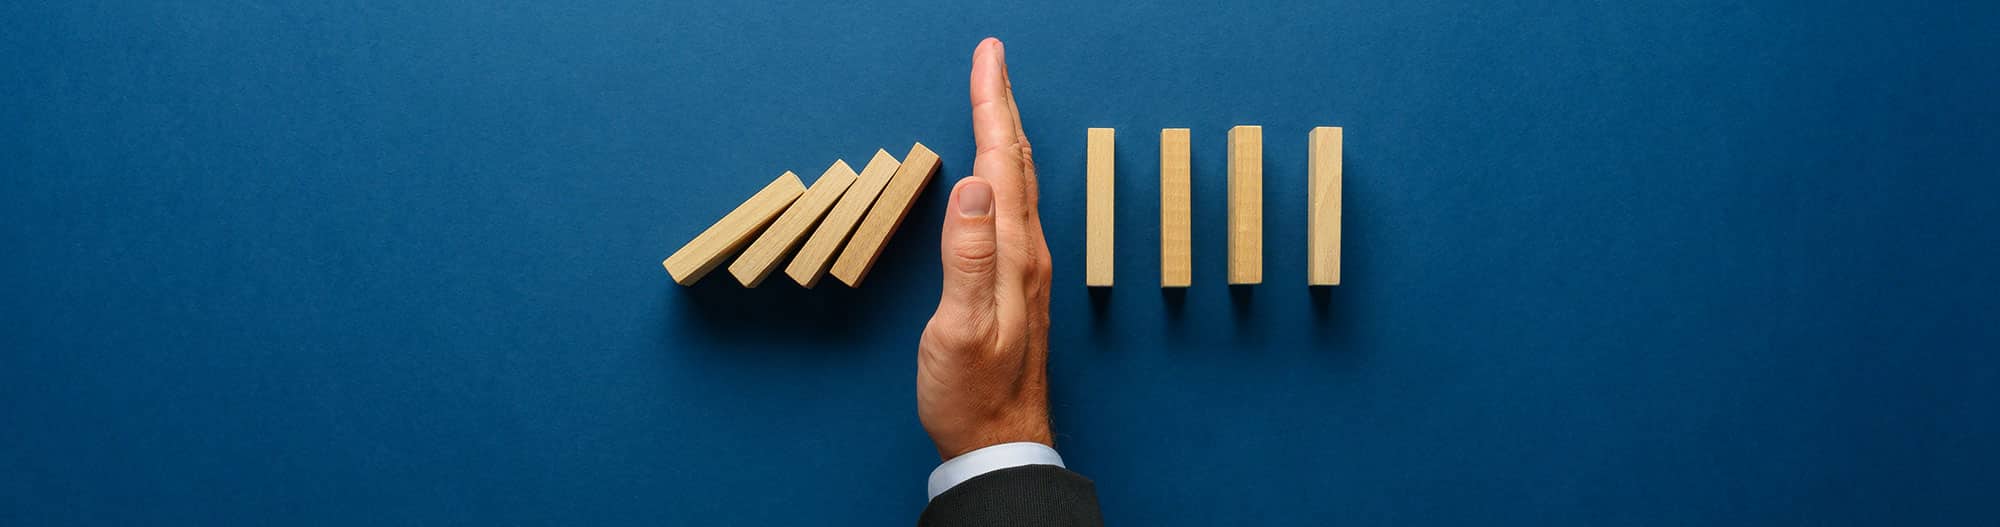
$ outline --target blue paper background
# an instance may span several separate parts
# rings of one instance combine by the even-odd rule
[[[949,184],[972,166],[965,70],[980,36],[1002,35],[1041,172],[1047,234],[1056,259],[1051,371],[1061,452],[1097,484],[1106,516],[1121,525],[1312,524],[1984,524],[2000,524],[2000,198],[2000,5],[1993,2],[1456,2],[1429,0],[1222,5],[920,2],[687,4],[636,1],[28,2],[0,4],[0,524],[642,524],[883,525],[913,521],[935,456],[913,413],[913,347],[937,291],[936,230]],[[940,152],[945,165],[863,289],[802,291],[781,280],[747,293],[719,275],[691,289],[673,285],[657,262],[783,169],[812,178],[836,157],[860,164],[878,147],[900,155],[916,140]],[[1244,292],[1224,287],[1224,131],[1244,122],[1266,127],[1266,284]],[[1313,125],[1346,126],[1346,285],[1316,294],[1304,287],[1305,132]],[[1177,298],[1157,284],[1157,129],[1194,129],[1196,286]],[[1118,287],[1095,299],[1082,287],[1084,127],[1118,127]]]

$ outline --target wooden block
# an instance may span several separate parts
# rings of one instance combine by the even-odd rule
[[[1228,165],[1229,239],[1228,283],[1233,284],[1259,284],[1262,280],[1262,155],[1261,126],[1234,126],[1229,133]]]
[[[1160,139],[1161,236],[1161,287],[1189,287],[1191,283],[1191,179],[1190,156],[1191,145],[1190,130],[1185,128],[1162,129]]]
[[[684,286],[694,284],[730,256],[740,250],[760,231],[784,211],[805,191],[805,187],[796,175],[787,171],[663,261],[663,265],[676,282]]]
[[[842,160],[836,160],[808,189],[753,242],[749,245],[730,267],[730,272],[745,287],[757,287],[792,249],[796,248],[812,228],[857,178],[857,174]]]
[[[1113,285],[1114,265],[1114,242],[1115,196],[1114,173],[1115,129],[1090,127],[1087,131],[1087,204],[1086,285],[1092,287],[1109,287]]]
[[[1343,129],[1339,127],[1317,127],[1309,133],[1309,196],[1308,253],[1309,285],[1334,286],[1340,283],[1342,192],[1342,151]]]
[[[845,242],[900,166],[900,162],[888,152],[878,149],[874,156],[800,249],[786,269],[786,274],[803,287],[812,288],[826,273],[834,261],[838,251]]]
[[[920,192],[926,187],[940,165],[940,160],[936,154],[920,143],[915,143],[903,162],[857,228],[831,269],[831,274],[850,287],[858,286],[872,268],[883,249],[911,208]]]

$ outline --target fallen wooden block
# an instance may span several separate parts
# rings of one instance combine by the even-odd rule
[[[1191,283],[1191,209],[1190,130],[1185,128],[1171,128],[1161,130],[1160,149],[1161,226],[1161,287],[1189,287]]]
[[[802,287],[813,288],[833,263],[838,251],[845,242],[900,166],[900,162],[887,152],[879,149],[799,250],[786,269],[786,274]]]
[[[1342,151],[1343,129],[1339,127],[1316,127],[1309,134],[1309,198],[1308,251],[1309,285],[1334,286],[1340,283],[1342,192]]]
[[[1262,218],[1262,146],[1260,125],[1233,126],[1229,133],[1228,166],[1229,239],[1228,284],[1261,284]]]
[[[859,176],[842,160],[836,160],[822,175],[753,242],[748,246],[728,269],[744,287],[757,287],[789,252],[797,246],[814,226]]]
[[[719,265],[722,261],[743,248],[753,236],[770,223],[804,192],[805,188],[796,175],[787,171],[663,261],[663,266],[676,282],[684,286],[694,284]]]
[[[1109,287],[1113,285],[1114,267],[1114,235],[1115,201],[1114,168],[1115,130],[1108,128],[1088,128],[1087,133],[1087,204],[1086,285],[1092,287]]]
[[[850,287],[858,286],[871,269],[882,251],[915,202],[916,198],[939,168],[940,160],[936,154],[920,143],[915,143],[903,162],[859,225],[832,267],[831,274]]]

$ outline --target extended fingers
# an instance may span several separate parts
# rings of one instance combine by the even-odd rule
[[[973,125],[978,154],[983,156],[991,152],[1016,147],[1019,136],[1016,113],[1007,84],[1005,69],[999,41],[989,37],[979,45],[974,52],[970,83]]]
[[[1004,97],[1009,107],[1008,113],[1012,118],[1016,146],[1021,160],[1022,187],[1025,193],[1027,210],[1030,215],[1038,216],[1038,177],[1032,160],[1031,147],[1023,126],[1017,100],[1012,89],[1010,69],[1007,65],[1004,43],[995,42],[1005,93]],[[1038,220],[1035,229],[1039,232]]]
[[[975,50],[971,80],[971,92],[973,123],[978,152],[975,162],[975,173],[987,178],[996,188],[999,199],[997,210],[1003,223],[1024,220],[1035,214],[1033,188],[1028,179],[1031,166],[1026,158],[1026,146],[1020,131],[1019,118],[1008,82],[1003,45],[996,39],[988,38]]]

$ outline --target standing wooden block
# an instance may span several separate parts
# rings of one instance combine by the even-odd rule
[[[874,156],[797,253],[786,269],[786,274],[803,287],[812,288],[826,273],[834,261],[836,254],[900,166],[900,162],[887,152],[879,149]]]
[[[676,282],[684,286],[694,284],[730,256],[740,250],[762,229],[769,224],[805,191],[805,187],[796,175],[787,171],[663,261],[663,266]]]
[[[1230,284],[1259,284],[1262,280],[1262,141],[1261,126],[1237,126],[1230,129],[1228,155],[1229,245],[1228,280]]]
[[[1115,130],[1108,128],[1088,128],[1087,133],[1087,204],[1086,285],[1092,287],[1109,287],[1113,285],[1114,267],[1114,236],[1115,200],[1114,169]]]
[[[1161,236],[1161,287],[1189,287],[1191,283],[1191,183],[1190,157],[1191,143],[1190,130],[1185,128],[1162,129],[1160,139]]]
[[[794,204],[787,209],[731,264],[729,271],[745,287],[757,287],[792,249],[796,248],[809,231],[857,178],[857,174],[842,160],[836,160]]]
[[[936,154],[920,143],[915,143],[901,165],[882,192],[875,205],[871,208],[834,264],[831,273],[841,281],[851,287],[858,286],[871,269],[889,239],[906,216],[922,189],[926,187],[940,165],[940,160]]]
[[[1309,132],[1309,222],[1308,227],[1309,285],[1334,286],[1340,283],[1342,192],[1342,151],[1343,129],[1339,127],[1318,127]]]

